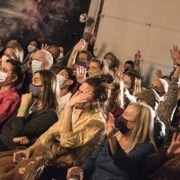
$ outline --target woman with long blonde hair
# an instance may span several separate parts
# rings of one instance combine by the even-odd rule
[[[71,168],[68,170],[67,179],[75,175],[79,175],[82,180],[82,178],[91,180],[102,179],[110,179],[117,180],[124,179],[122,180],[137,179],[146,179],[146,174],[142,172],[146,165],[146,161],[149,155],[156,151],[156,148],[153,137],[153,118],[151,109],[149,106],[137,103],[130,103],[120,118],[116,130],[114,127],[114,118],[110,113],[105,124],[106,136],[104,140],[98,147],[91,156],[81,167],[82,168],[76,167]]]

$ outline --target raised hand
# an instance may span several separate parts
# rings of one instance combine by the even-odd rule
[[[174,45],[172,49],[170,49],[170,53],[172,58],[174,62],[175,65],[176,63],[176,61],[179,57],[179,49],[177,45]]]
[[[90,99],[92,98],[92,92],[82,92],[78,91],[70,98],[69,103],[69,107],[73,107],[77,104],[86,102]]]
[[[161,78],[163,75],[162,71],[159,69],[155,72],[155,73],[158,78]]]
[[[80,67],[76,68],[76,79],[79,84],[81,84],[85,81],[86,77],[87,70],[85,70],[87,69],[82,66],[78,66]]]
[[[115,119],[113,115],[110,113],[109,113],[107,117],[107,119],[105,125],[105,130],[107,137],[109,137],[113,135],[114,127],[115,129],[115,125],[114,122],[115,124]]]
[[[179,154],[180,154],[180,133],[174,133],[172,138],[171,143],[167,151],[167,155],[171,155],[174,154],[172,155]]]
[[[140,61],[141,59],[141,52],[138,50],[136,54],[134,56],[134,60],[136,61]]]
[[[46,50],[46,52],[49,48],[49,45],[47,44],[42,43],[41,48],[41,50]]]
[[[85,50],[85,49],[87,45],[86,41],[84,39],[80,39],[78,43],[74,46],[73,51],[78,51]]]

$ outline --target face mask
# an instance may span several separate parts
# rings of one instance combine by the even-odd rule
[[[32,45],[28,45],[27,48],[28,52],[31,53],[35,51],[36,49],[36,47]]]
[[[64,83],[66,79],[61,75],[57,74],[56,77],[57,75],[57,81],[59,85],[60,88],[64,87]]]
[[[117,128],[120,130],[122,134],[125,134],[129,132],[131,130],[127,127],[127,123],[128,121],[126,119],[121,116],[118,121]]]
[[[29,92],[33,94],[31,95],[35,98],[38,98],[39,97],[41,93],[41,88],[40,90],[41,86],[36,86],[32,84],[30,84],[29,87]]]
[[[42,61],[34,60],[32,60],[31,69],[32,67],[32,71],[34,74],[37,70],[38,71],[42,69]]]
[[[110,67],[112,66],[112,61],[108,59],[104,59],[104,60],[109,68]]]
[[[92,71],[88,71],[89,78],[90,77],[101,77],[101,75],[99,71],[96,72]]]
[[[5,55],[3,55],[1,59],[2,63],[2,64],[6,62],[6,60],[11,59],[9,58]]]
[[[1,71],[0,72],[0,82],[1,84],[5,82],[8,76],[7,74]]]

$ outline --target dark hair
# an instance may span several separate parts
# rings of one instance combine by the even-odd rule
[[[103,75],[99,78],[100,77],[91,77],[86,79],[85,82],[87,83],[94,88],[94,99],[98,99],[100,103],[101,106],[103,106],[105,101],[108,99],[108,95],[106,86],[106,82],[108,84],[112,83],[113,79],[111,75],[109,74],[105,74],[107,75]]]
[[[12,59],[8,59],[6,62],[10,63],[12,66],[12,70],[13,74],[16,74],[17,75],[17,79],[14,85],[15,86],[16,86],[21,83],[23,82],[24,78],[25,71],[24,67],[23,67],[21,62],[17,60]]]
[[[129,76],[132,82],[132,83],[131,87],[132,89],[135,84],[135,79],[138,78],[136,79],[141,79],[140,75],[139,75],[138,71],[134,70],[129,70],[131,71],[127,71],[122,75],[126,76],[125,75]]]
[[[27,44],[27,46],[31,43],[29,42],[35,41],[37,45],[37,49],[41,48],[40,47],[40,41],[39,43],[38,39],[30,39]]]
[[[158,173],[158,177],[155,179],[162,180],[178,180],[180,176],[180,155],[178,154],[172,157],[171,158],[171,159],[166,162],[161,166],[159,171]]]
[[[97,57],[95,57],[91,59],[90,62],[96,62],[101,70],[104,68],[104,63],[102,59]]]
[[[68,74],[68,79],[73,80],[73,83],[69,86],[69,90],[72,92],[76,84],[76,76],[74,74],[73,70],[71,68],[64,66],[62,67],[58,70],[58,74],[61,70],[65,70]]]
[[[86,54],[87,54],[87,61],[90,61],[91,60],[93,56],[91,52],[90,51],[82,50],[78,52],[76,60],[78,58],[79,54],[83,53]]]
[[[127,64],[131,65],[134,70],[134,62],[132,60],[128,60],[124,63]]]
[[[114,88],[110,90],[110,96],[108,98],[107,108],[108,112],[112,112],[113,113],[115,109],[119,106],[120,108],[120,102],[119,98],[120,92],[120,87],[118,82],[114,82],[112,85],[113,87]]]
[[[53,57],[55,62],[56,62],[56,60],[58,57],[60,53],[59,47],[57,45],[53,44],[52,44],[50,45],[49,46],[49,47],[47,51],[49,51],[51,53]],[[55,48],[56,50],[54,54],[53,54],[48,50],[51,48]]]
[[[42,95],[42,107],[43,111],[45,109],[51,108],[56,109],[57,105],[58,105],[57,100],[57,83],[56,74],[53,72],[49,70],[43,69],[45,70],[36,71],[35,74],[38,73],[40,74],[40,76],[42,83],[44,87],[44,91]]]

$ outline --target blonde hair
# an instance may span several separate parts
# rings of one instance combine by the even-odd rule
[[[11,50],[13,54],[13,59],[18,61],[23,62],[24,54],[24,50],[19,46],[7,46],[6,49],[11,49]]]
[[[134,106],[137,110],[135,121],[135,125],[131,133],[127,147],[125,151],[126,151],[126,153],[130,152],[138,143],[142,143],[146,141],[148,141],[152,143],[156,150],[156,147],[154,139],[154,124],[153,113],[152,108],[147,105],[140,103],[131,103],[130,106]]]

